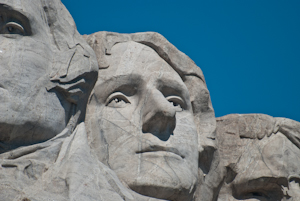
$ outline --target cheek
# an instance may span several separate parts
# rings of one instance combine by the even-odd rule
[[[33,110],[41,116],[43,117],[42,124],[51,129],[54,133],[58,134],[59,133],[65,128],[67,123],[68,123],[69,119],[67,118],[70,113],[70,106],[67,104],[62,105],[62,100],[59,100],[56,94],[46,91],[46,89],[41,89],[40,93],[37,95],[40,96],[36,98],[34,103],[33,104]]]
[[[141,128],[139,128],[137,121],[134,121],[135,116],[133,111],[129,117],[120,109],[111,108],[107,108],[103,110],[103,117],[101,120],[101,130],[103,135],[105,139],[106,146],[108,147],[107,152],[108,150],[108,162],[110,166],[113,170],[123,169],[125,165],[128,166],[129,161],[133,162],[132,159],[136,155],[135,151],[138,149],[139,143],[139,136],[141,133]]]
[[[194,125],[193,115],[189,113],[185,112],[183,112],[176,115],[176,126],[174,131],[174,135],[170,137],[170,143],[180,150],[181,153],[186,156],[186,160],[190,167],[196,170],[197,170],[198,166],[198,135],[195,124]]]
[[[38,88],[45,87],[44,85],[46,81],[49,81],[49,72],[52,67],[50,63],[51,56],[51,52],[46,45],[29,38],[15,39],[5,39],[0,36],[3,43],[0,48],[1,52],[0,53],[0,81],[3,86],[12,93],[17,96],[17,95],[24,96],[34,90],[34,88]]]
[[[134,112],[128,112],[128,110],[124,111],[124,108],[111,108],[107,107],[103,110],[102,121],[102,129],[108,144],[113,144],[112,148],[123,146],[129,138],[134,138],[138,136],[141,132],[141,129],[139,125],[139,121]]]
[[[10,80],[11,76],[13,73],[9,73],[13,70],[12,67],[13,63],[14,63],[12,58],[14,57],[16,51],[14,50],[15,48],[15,46],[13,42],[6,40],[2,39],[4,38],[0,36],[0,79],[1,85]],[[15,62],[17,61],[18,63],[18,58],[15,58]],[[3,87],[5,87],[4,85]]]
[[[188,144],[191,146],[197,146],[198,138],[198,136],[196,126],[194,122],[193,115],[189,112],[182,112],[176,114],[176,126],[174,132],[174,137],[176,137],[184,144]]]
[[[133,111],[128,112],[128,110],[124,111],[124,108],[113,108],[104,106],[100,107],[96,106],[96,108],[88,108],[87,122],[88,132],[92,134],[89,136],[91,144],[100,152],[104,153],[104,150],[108,155],[110,161],[117,161],[117,158],[131,156],[129,155],[135,154],[136,147],[138,146],[138,137],[141,132],[141,128],[139,126],[139,119],[137,114]],[[90,112],[95,111],[97,112]]]

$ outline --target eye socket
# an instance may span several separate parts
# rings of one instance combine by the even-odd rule
[[[25,35],[25,31],[22,25],[19,24],[15,22],[9,22],[5,24],[1,31],[1,34],[14,34]]]
[[[252,191],[254,192],[249,192],[243,196],[243,199],[258,199],[262,201],[265,201],[270,199],[270,197],[263,192],[259,191]]]
[[[165,98],[172,104],[176,111],[176,112],[180,112],[184,110],[185,106],[184,101],[182,100],[183,99],[177,96],[169,96]]]
[[[264,193],[260,192],[252,192],[250,193],[249,194],[249,195],[259,197],[266,197]]]
[[[117,92],[112,94],[108,97],[107,101],[108,100],[106,104],[106,106],[116,108],[122,108],[128,105],[128,104],[132,104],[130,102],[124,94],[120,92]]]

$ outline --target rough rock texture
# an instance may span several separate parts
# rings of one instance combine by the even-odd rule
[[[36,183],[47,170],[51,169],[60,153],[63,140],[72,133],[78,123],[84,121],[86,102],[96,80],[98,71],[98,65],[94,52],[77,31],[74,21],[66,9],[59,0],[0,0],[0,132],[0,200],[18,200],[24,189]]]
[[[300,123],[286,118],[274,118],[264,114],[229,115],[216,119],[202,71],[191,59],[171,44],[160,34],[151,32],[128,34],[101,32],[82,37],[77,31],[74,21],[60,0],[0,0],[0,197],[0,201],[41,201],[45,200],[66,201],[161,201],[165,200],[180,201],[206,201],[259,200],[263,201],[292,200],[300,200],[300,162]]]
[[[223,167],[226,168],[226,174],[217,200],[223,201],[242,200],[300,200],[300,170],[299,166],[300,156],[300,140],[300,123],[286,118],[274,118],[270,116],[262,114],[232,114],[217,119],[217,130],[218,148]]]
[[[98,67],[94,53],[78,33],[74,22],[72,18],[60,1],[56,0],[49,1],[35,0],[0,0],[0,41],[1,45],[0,50],[0,77],[1,100],[0,111],[0,129],[1,135],[0,140],[1,144],[0,149],[0,153],[17,147],[45,141],[53,137],[64,129],[67,125],[72,130],[79,120],[83,121],[87,97],[95,81]]]
[[[215,120],[208,92],[202,72],[191,59],[177,49],[158,33],[151,32],[130,34],[122,34],[107,32],[99,32],[85,37],[96,53],[100,68],[97,82],[89,102],[86,117],[86,126],[90,144],[99,161],[113,170],[121,181],[133,191],[149,197],[167,200],[190,200],[199,199],[204,181],[204,173],[208,172],[215,146],[214,142]],[[207,199],[213,192],[207,193]]]

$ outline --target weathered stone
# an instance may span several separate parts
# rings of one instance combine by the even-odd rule
[[[0,0],[0,132],[0,200],[12,200],[21,198],[24,190],[37,182],[47,170],[51,169],[61,151],[63,139],[71,134],[79,122],[84,121],[86,103],[97,76],[98,66],[94,52],[76,30],[75,23],[66,9],[59,0]]]
[[[300,123],[286,118],[275,118],[261,114],[232,114],[216,119],[202,71],[191,59],[171,44],[160,34],[152,32],[125,34],[102,32],[82,37],[77,31],[74,21],[60,0],[0,0],[0,192],[0,200],[37,201],[49,200],[64,201],[70,200],[87,201],[161,201],[165,200],[182,201],[285,200],[300,200],[300,170],[299,166],[300,144]]]
[[[88,105],[86,120],[87,132],[91,146],[99,161],[113,170],[121,181],[129,189],[142,195],[149,197],[167,200],[193,200],[197,197],[196,192],[197,187],[201,188],[204,176],[203,172],[208,170],[211,158],[207,158],[203,161],[197,157],[208,153],[212,156],[214,149],[214,139],[215,119],[209,96],[201,70],[184,54],[178,50],[163,37],[159,34],[150,32],[131,34],[122,34],[106,32],[100,32],[85,37],[96,53],[100,66],[98,79]]]
[[[222,201],[245,200],[300,200],[300,185],[299,187],[300,177],[299,159],[300,152],[299,148],[300,128],[300,123],[286,118],[274,118],[267,115],[259,114],[245,114],[245,115],[232,114],[217,119],[217,130],[218,148],[223,167],[227,170],[219,195],[218,200]]]

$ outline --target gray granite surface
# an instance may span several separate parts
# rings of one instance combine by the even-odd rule
[[[232,114],[222,117],[216,118],[202,70],[186,55],[180,51],[161,35],[154,32],[123,34],[104,31],[82,36],[78,32],[71,16],[60,0],[0,0],[0,197],[0,201],[161,201],[233,201],[237,200],[284,201],[300,201],[300,123],[286,118],[277,118],[262,114]]]

